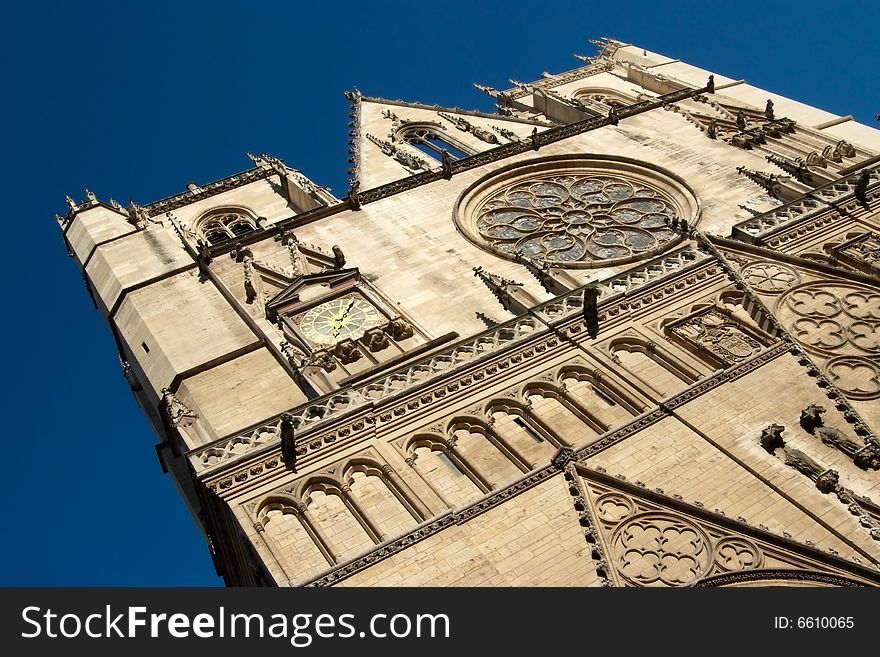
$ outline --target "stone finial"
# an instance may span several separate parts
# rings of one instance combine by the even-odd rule
[[[78,205],[76,203],[73,198],[66,194],[65,199],[66,203],[68,206],[70,210],[75,211],[78,209]]]
[[[491,291],[505,309],[509,310],[511,301],[509,288],[514,287],[521,287],[523,284],[499,276],[485,270],[481,266],[473,267],[475,277],[479,278]]]
[[[756,171],[748,169],[744,166],[740,166],[735,170],[767,191],[769,195],[778,199],[782,189],[782,185],[778,176],[760,171]]]
[[[491,86],[474,83],[473,86],[480,91],[488,95],[494,99],[498,99],[503,94]]]
[[[97,200],[96,196],[93,191],[89,190],[91,189],[86,188],[85,191],[87,199],[90,202],[96,202]]]
[[[170,388],[166,387],[162,389],[162,407],[172,425],[176,427],[185,422],[197,419],[199,415],[193,411],[187,406],[172,392]]]

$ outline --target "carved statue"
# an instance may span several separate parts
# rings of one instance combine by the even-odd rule
[[[618,125],[619,121],[618,109],[614,106],[612,106],[609,111],[608,116],[609,121],[611,125]]]
[[[814,480],[821,474],[825,472],[826,468],[813,459],[804,452],[795,448],[785,447],[785,464],[793,467]]]
[[[714,118],[710,120],[706,129],[706,135],[711,139],[717,139],[717,124]]]
[[[354,180],[349,183],[348,198],[349,204],[352,210],[359,210],[361,206],[359,191],[360,184],[358,180]]]
[[[770,121],[774,120],[775,116],[774,115],[774,104],[772,100],[768,98],[765,108],[764,113],[766,118]]]
[[[863,445],[856,442],[837,429],[832,427],[818,426],[815,431],[816,435],[821,439],[823,443],[836,448],[850,456],[856,466],[864,470],[872,469],[876,470],[880,469],[880,448],[869,442]]]
[[[283,413],[281,416],[281,422],[279,428],[279,435],[281,443],[282,460],[296,472],[296,462],[297,458],[296,449],[295,429],[293,423],[293,416],[289,413]]]
[[[382,328],[377,327],[369,330],[362,336],[361,340],[370,351],[374,353],[386,348],[389,344],[389,337]]]
[[[742,110],[738,110],[736,116],[736,126],[743,131],[746,127],[746,121],[745,116]]]
[[[598,299],[600,292],[599,288],[594,285],[589,285],[583,289],[583,317],[588,326],[596,325],[598,322]]]
[[[385,330],[395,341],[399,342],[414,336],[414,329],[409,323],[399,318],[395,319],[391,320],[385,328]]]
[[[257,298],[257,292],[255,284],[255,274],[252,257],[246,256],[243,258],[244,268],[244,286],[246,297],[246,303],[251,304]]]
[[[305,365],[315,366],[323,369],[328,372],[333,371],[337,366],[336,360],[332,353],[325,349],[319,349],[312,352],[308,360]]]
[[[347,364],[359,360],[363,355],[353,340],[344,340],[336,345],[334,352],[335,354],[343,364]]]
[[[283,354],[293,368],[299,368],[303,363],[305,359],[304,353],[299,349],[287,341],[282,341],[280,344],[280,348]]]
[[[97,200],[96,195],[88,188],[85,190],[87,198],[89,202],[96,202]]]
[[[341,248],[337,245],[332,245],[332,252],[334,257],[334,261],[333,265],[334,269],[340,269],[345,266],[346,261],[345,257]]]
[[[453,175],[452,166],[452,161],[453,161],[451,157],[446,149],[442,149],[442,162],[441,162],[443,174],[446,179],[450,179]]]
[[[868,205],[867,188],[870,181],[870,171],[866,169],[859,175],[855,188],[854,193],[857,200],[864,205]]]

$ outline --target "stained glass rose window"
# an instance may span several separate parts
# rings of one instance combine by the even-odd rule
[[[490,189],[475,203],[470,203],[469,234],[481,244],[512,258],[524,256],[538,263],[556,266],[595,267],[630,261],[659,252],[681,237],[671,226],[683,219],[693,222],[693,218],[684,216],[683,205],[692,213],[697,203],[681,203],[680,194],[669,193],[669,183],[656,183],[630,165],[616,170],[603,160],[601,167],[579,166],[554,167],[535,175],[520,176],[515,180]]]

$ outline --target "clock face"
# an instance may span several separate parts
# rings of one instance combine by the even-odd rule
[[[380,318],[378,311],[373,305],[362,298],[349,298],[335,299],[321,304],[307,311],[302,317],[300,327],[305,337],[317,344],[333,345],[345,339],[358,339],[368,330],[378,325]]]

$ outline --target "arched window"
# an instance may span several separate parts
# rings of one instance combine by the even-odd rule
[[[197,223],[197,231],[201,238],[210,245],[216,245],[230,240],[258,229],[256,219],[243,209],[224,208],[224,209],[214,210],[200,219]]]
[[[422,152],[432,158],[438,160],[442,159],[443,149],[447,152],[452,159],[462,159],[468,157],[471,153],[467,152],[464,146],[453,142],[449,137],[440,134],[438,130],[429,125],[412,125],[399,132],[398,137],[405,142],[417,148]]]
[[[595,109],[600,109],[603,107],[621,109],[635,102],[635,100],[622,93],[612,89],[597,88],[579,90],[574,94],[574,98],[579,101],[588,105],[599,106]]]

